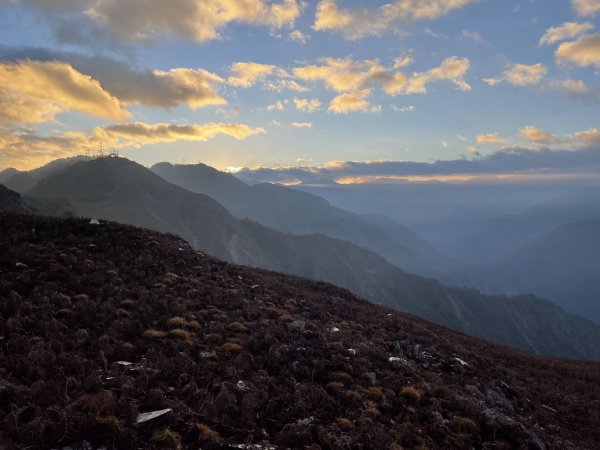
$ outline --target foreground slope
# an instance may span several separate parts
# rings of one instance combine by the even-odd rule
[[[514,298],[481,295],[478,291],[447,288],[437,281],[407,274],[378,255],[347,242],[320,235],[299,236],[281,233],[248,220],[239,220],[231,216],[224,207],[208,196],[191,192],[174,185],[136,163],[122,158],[102,158],[87,162],[80,162],[41,181],[30,193],[36,197],[42,211],[49,203],[53,212],[67,211],[74,215],[102,218],[173,233],[182,237],[196,248],[228,261],[329,282],[344,287],[369,300],[409,312],[464,332],[509,345],[545,354],[600,360],[600,326],[568,314],[550,302],[529,296]],[[60,210],[52,209],[59,204]]]
[[[327,284],[224,263],[195,251],[177,237],[115,224],[92,225],[87,220],[65,220],[19,216],[0,216],[0,336],[0,440],[6,448],[83,448],[86,443],[127,448],[303,448],[316,443],[320,448],[429,449],[474,448],[595,449],[600,438],[600,364],[544,358],[488,343],[358,299],[346,291]],[[160,411],[154,419],[139,414]]]

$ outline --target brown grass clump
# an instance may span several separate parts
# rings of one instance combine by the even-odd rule
[[[190,321],[188,321],[184,326],[189,329],[193,331],[196,331],[200,329],[200,324],[198,321],[194,320]]]
[[[212,345],[219,345],[223,343],[224,339],[222,335],[220,334],[214,333],[210,333],[212,334],[208,334],[205,338],[206,342]]]
[[[214,443],[219,443],[221,440],[219,433],[215,431],[207,425],[200,423],[196,423],[196,427],[199,433],[200,438],[207,441]]]
[[[73,310],[71,309],[64,308],[62,309],[61,309],[56,312],[56,316],[60,318],[65,318],[63,319],[69,318],[73,316]]]
[[[226,342],[226,343],[219,347],[218,348],[219,351],[224,352],[229,352],[234,353],[239,352],[242,350],[242,346],[240,344],[232,342]]]
[[[293,321],[293,317],[291,315],[287,314],[282,314],[284,315],[279,316],[279,320],[283,322],[289,322]]]
[[[173,431],[168,428],[163,429],[154,431],[151,437],[151,442],[160,446],[160,448],[175,449],[182,449],[181,439],[180,435]]]
[[[227,327],[228,329],[235,332],[243,332],[248,330],[248,328],[243,324],[239,322],[234,322],[227,325]]]
[[[72,297],[72,301],[76,303],[85,302],[89,301],[89,296],[85,294],[78,294]]]
[[[177,316],[170,318],[167,322],[169,326],[177,328],[180,327],[184,326],[187,324],[187,320],[183,317],[179,316]]]
[[[119,318],[128,318],[130,315],[128,311],[122,308],[118,308],[120,309],[117,309],[116,313]]]
[[[126,299],[119,303],[122,308],[130,308],[134,307],[137,303],[133,300],[129,299]]]
[[[341,417],[336,419],[336,424],[341,428],[345,430],[350,430],[353,426],[352,421],[347,418]]]
[[[344,387],[344,383],[335,381],[331,381],[326,385],[327,389],[332,390],[334,391],[343,389]]]
[[[189,332],[183,329],[180,328],[176,328],[169,331],[169,335],[177,338],[183,340],[190,341],[193,339],[193,335]]]
[[[165,337],[167,333],[163,331],[157,330],[152,328],[144,331],[143,336],[149,338],[161,338]]]
[[[420,401],[421,397],[421,391],[416,388],[412,386],[403,386],[400,392],[401,397],[409,404],[413,405],[417,405]]]
[[[481,431],[479,425],[469,418],[460,416],[456,416],[452,418],[449,424],[452,429],[457,432],[467,434],[477,434]]]
[[[379,401],[383,400],[384,394],[383,390],[381,388],[377,387],[370,387],[367,389],[367,393],[370,398],[374,400]]]

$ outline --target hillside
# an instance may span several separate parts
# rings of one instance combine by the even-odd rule
[[[498,286],[508,292],[530,292],[552,299],[565,309],[600,323],[600,221],[586,221],[573,223],[561,226],[532,241],[490,267],[487,273],[490,278],[489,284]]]
[[[72,215],[107,219],[179,235],[195,248],[228,261],[334,283],[372,301],[406,311],[464,332],[505,344],[544,354],[585,359],[600,359],[600,326],[568,314],[549,302],[532,297],[509,298],[497,296],[485,296],[474,290],[450,289],[434,280],[407,274],[378,255],[344,241],[333,239],[323,235],[295,236],[270,229],[251,221],[235,219],[218,203],[209,197],[191,192],[169,183],[142,166],[122,158],[102,158],[87,162],[80,162],[43,180],[30,192],[42,212],[68,212]]]
[[[323,234],[330,237],[347,241],[376,253],[407,272],[436,278],[449,283],[466,284],[467,277],[457,269],[457,265],[441,254],[413,232],[396,223],[393,235],[377,222],[335,207],[322,198],[305,192],[269,183],[263,183],[250,186],[230,174],[224,173],[203,164],[189,165],[173,165],[169,163],[160,163],[153,166],[151,170],[170,182],[190,191],[210,196],[226,207],[231,214],[239,218],[248,218],[265,226],[282,232],[300,235],[315,234]]]
[[[19,194],[5,187],[4,185],[0,184],[0,213],[30,214],[35,212],[34,208],[31,207],[25,203]]]
[[[600,364],[539,357],[485,342],[364,301],[334,286],[259,270],[226,264],[193,250],[178,238],[118,224],[90,224],[89,220],[66,220],[19,216],[0,216],[0,297],[0,334],[4,337],[0,349],[0,440],[8,448],[78,448],[101,445],[129,448],[294,448],[344,448],[359,445],[367,449],[425,448],[434,449],[464,448],[595,449],[600,438]]]

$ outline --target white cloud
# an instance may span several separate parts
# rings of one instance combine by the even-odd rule
[[[583,16],[593,16],[600,12],[600,0],[572,0],[572,4],[574,8],[578,15]]]
[[[546,30],[545,34],[540,38],[539,45],[549,45],[567,39],[571,39],[579,36],[594,28],[593,24],[589,22],[582,23],[572,22],[566,22],[557,27],[552,27]]]
[[[349,39],[359,39],[366,36],[378,36],[390,31],[399,32],[403,24],[425,20],[435,20],[478,0],[398,0],[373,8],[365,7],[354,10],[343,9],[339,7],[335,0],[322,0],[317,6],[314,29],[320,31],[326,30],[339,32]]]
[[[522,128],[519,133],[519,137],[523,140],[531,143],[548,145],[553,144],[560,142],[560,139],[552,134],[540,128],[530,125],[529,125]]]
[[[466,82],[464,78],[470,67],[470,62],[467,58],[451,57],[445,59],[439,67],[431,69],[425,72],[417,73],[408,76],[398,72],[388,81],[384,85],[384,89],[389,95],[406,94],[422,94],[427,93],[427,85],[433,82],[437,82],[443,80],[452,82],[457,88],[463,91],[467,91],[471,90],[471,86]]]
[[[370,90],[366,89],[360,91],[344,93],[339,95],[332,100],[327,110],[335,114],[346,114],[352,112],[378,112],[382,109],[378,106],[372,105],[367,99],[370,94]]]
[[[69,64],[56,61],[41,62],[28,60],[15,63],[0,62],[0,124],[28,124],[44,122],[53,119],[59,112],[76,111],[96,117],[112,120],[121,120],[129,118],[130,114],[119,101],[102,87],[98,81],[77,71]]]
[[[280,101],[278,101],[274,104],[268,105],[267,108],[268,111],[273,111],[277,110],[278,111],[282,111],[285,109],[284,102]]]
[[[312,128],[313,124],[310,122],[293,122],[290,124],[292,127],[299,128]]]
[[[415,110],[416,108],[415,106],[411,105],[402,106],[400,107],[396,105],[390,104],[392,105],[389,105],[392,110],[396,112],[402,112],[406,113],[407,112],[411,112]]]
[[[299,30],[292,30],[294,31],[290,32],[289,36],[292,41],[299,42],[305,44],[308,40],[309,38],[310,37]]]
[[[301,13],[299,4],[294,0],[283,0],[276,2],[261,0],[153,0],[98,0],[86,14],[105,27],[114,35],[120,38],[133,41],[147,41],[169,35],[174,35],[187,39],[203,42],[219,38],[222,30],[232,23],[242,23],[265,26],[276,29],[286,26],[292,26]]]
[[[308,112],[315,112],[321,108],[321,102],[317,99],[306,99],[294,98],[293,101],[296,108],[303,111]]]
[[[581,67],[594,66],[600,68],[600,34],[593,34],[595,35],[584,36],[575,41],[561,43],[555,53],[557,61],[564,63],[569,63]]]
[[[504,143],[506,139],[503,137],[497,132],[493,133],[476,135],[476,142],[479,144],[499,144]]]
[[[517,64],[504,71],[500,77],[496,78],[488,78],[483,80],[489,85],[493,86],[499,83],[504,82],[518,86],[537,84],[543,79],[547,72],[545,65],[540,63],[532,65]]]
[[[251,87],[276,71],[277,67],[274,65],[249,62],[236,62],[230,67],[231,73],[228,79],[228,83],[234,86],[239,87],[247,88]]]

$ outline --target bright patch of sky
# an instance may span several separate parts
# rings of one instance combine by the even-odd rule
[[[550,148],[576,150],[600,145],[599,122],[600,79],[600,3],[596,0],[517,1],[465,0],[312,1],[280,0],[249,0],[245,9],[228,0],[145,1],[145,11],[136,0],[0,0],[0,106],[8,105],[0,115],[0,169],[11,166],[25,168],[101,145],[118,148],[121,153],[146,165],[160,161],[208,163],[219,168],[265,166],[323,165],[331,161],[426,161],[484,157],[507,148]],[[25,88],[34,78],[40,89]],[[74,79],[72,85],[64,87],[64,78]],[[133,123],[145,126],[122,127]]]

